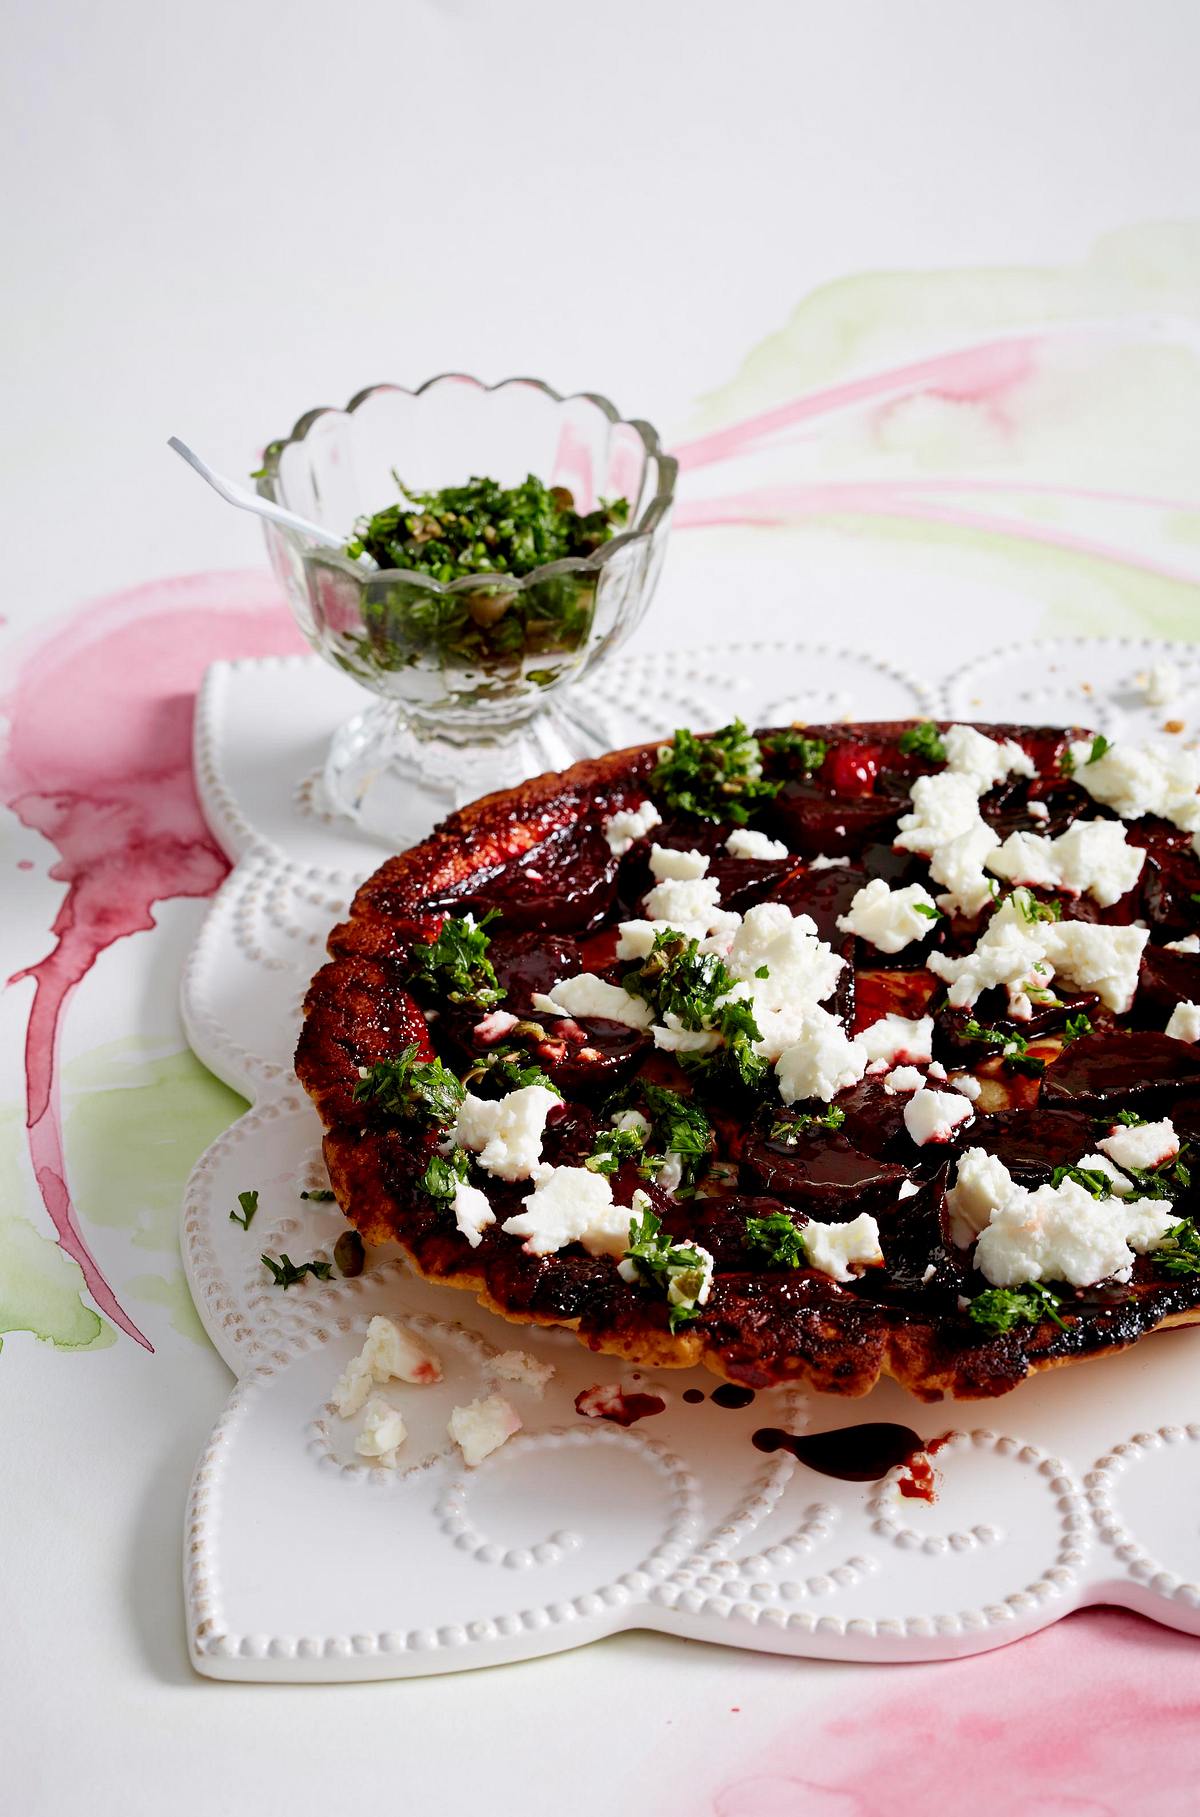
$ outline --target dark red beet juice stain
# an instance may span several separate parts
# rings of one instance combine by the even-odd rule
[[[714,1404],[726,1409],[739,1410],[751,1404],[755,1398],[755,1392],[749,1388],[726,1382],[713,1391],[710,1397]]]
[[[698,1404],[703,1402],[706,1397],[704,1391],[696,1388],[684,1390],[681,1398],[685,1403],[692,1404]]]
[[[607,1420],[627,1428],[640,1419],[664,1412],[666,1403],[659,1395],[594,1387],[581,1391],[575,1398],[576,1411],[584,1417]]]
[[[911,1429],[894,1423],[875,1422],[809,1435],[794,1435],[774,1427],[760,1428],[751,1437],[756,1449],[770,1453],[786,1449],[807,1467],[821,1474],[847,1481],[877,1481],[898,1465],[909,1463],[923,1448],[923,1440]]]

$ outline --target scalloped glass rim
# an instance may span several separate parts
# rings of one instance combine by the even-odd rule
[[[679,462],[662,450],[656,429],[643,419],[625,419],[604,395],[587,391],[563,394],[542,380],[517,375],[490,385],[467,373],[447,372],[435,376],[414,389],[390,383],[368,386],[356,393],[342,410],[332,406],[314,407],[297,420],[288,436],[269,443],[263,455],[263,469],[255,485],[259,495],[274,503],[287,504],[276,491],[280,460],[286,448],[302,443],[317,422],[328,416],[351,416],[372,396],[395,392],[414,399],[441,385],[466,383],[485,393],[499,392],[514,386],[533,387],[560,405],[580,398],[594,405],[612,424],[631,428],[638,436],[649,462],[657,467],[657,488],[634,528],[613,537],[591,556],[566,558],[537,567],[521,578],[500,572],[463,577],[445,584],[417,571],[366,567],[363,562],[322,547],[321,562],[363,580],[398,579],[433,593],[451,595],[502,585],[505,591],[523,591],[544,580],[568,574],[595,574],[622,548],[651,537],[673,504]],[[284,525],[276,525],[280,534],[307,550],[311,540]]]

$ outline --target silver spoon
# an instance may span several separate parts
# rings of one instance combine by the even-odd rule
[[[302,534],[323,547],[345,551],[345,539],[327,528],[314,524],[291,511],[231,482],[219,475],[185,443],[173,435],[167,442],[226,502]]]

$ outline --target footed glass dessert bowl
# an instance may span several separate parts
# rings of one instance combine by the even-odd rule
[[[591,393],[563,397],[537,380],[511,379],[491,388],[464,374],[434,378],[414,392],[393,385],[364,389],[343,409],[314,409],[267,449],[256,485],[261,496],[345,537],[345,552],[321,546],[304,532],[265,523],[269,552],[300,628],[315,650],[376,697],[333,737],[323,780],[330,805],[369,831],[401,847],[421,837],[448,812],[472,798],[605,750],[609,741],[570,697],[572,685],[628,637],[649,606],[665,552],[677,467],[648,423],[623,419],[607,400]]]

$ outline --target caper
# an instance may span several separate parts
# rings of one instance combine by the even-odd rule
[[[334,1248],[334,1259],[341,1275],[348,1277],[358,1276],[363,1272],[365,1261],[365,1252],[362,1237],[356,1229],[345,1230],[339,1237]]]

